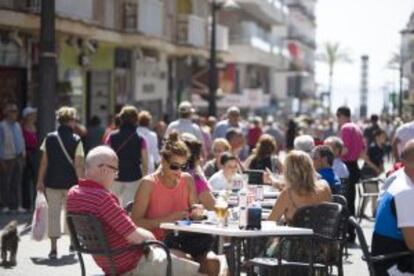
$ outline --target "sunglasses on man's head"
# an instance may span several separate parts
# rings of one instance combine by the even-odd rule
[[[187,164],[182,164],[173,163],[169,164],[169,169],[173,170],[174,171],[180,170],[183,171],[187,169]]]

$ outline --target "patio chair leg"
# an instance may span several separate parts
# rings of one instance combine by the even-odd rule
[[[78,258],[80,263],[82,276],[86,276],[86,273],[83,259],[81,253],[77,252]]]
[[[358,212],[358,222],[360,223],[362,220],[364,213],[364,211],[366,203],[366,198],[362,198],[362,200],[361,200]]]

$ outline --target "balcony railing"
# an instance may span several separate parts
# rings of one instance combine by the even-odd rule
[[[270,25],[279,24],[283,23],[288,12],[288,8],[283,4],[281,0],[237,0],[237,3],[244,7],[244,10],[248,13],[257,18]]]
[[[316,45],[315,40],[310,37],[303,32],[299,31],[299,29],[291,25],[291,26],[288,27],[288,39],[297,40],[308,47],[312,49],[316,49]]]
[[[277,54],[281,54],[282,44],[282,40],[276,36],[269,32],[263,29],[253,22],[241,22],[240,27],[232,30],[230,37],[230,44],[246,44],[263,51],[269,53]]]
[[[304,14],[307,17],[313,22],[315,21],[315,16],[313,11],[305,4],[303,0],[287,0],[286,5],[288,5],[288,7],[292,9],[293,8],[299,9],[303,15]]]
[[[65,0],[56,0],[55,5],[56,3],[56,13],[61,16],[76,19],[87,21],[92,21],[94,20],[93,15],[93,0],[73,0],[69,1]]]
[[[179,15],[177,25],[178,30],[177,33],[177,39],[179,44],[189,45],[199,47],[207,47],[206,41],[207,41],[206,37],[207,33],[206,20],[202,18],[195,15]]]
[[[40,8],[41,0],[29,0],[25,1],[19,0],[21,1],[11,0],[4,0],[0,1],[0,9],[6,9],[18,11],[27,12],[33,12],[37,13],[40,12]]]
[[[228,51],[229,47],[229,32],[228,28],[221,25],[217,25],[216,28],[216,49],[219,51]]]
[[[164,7],[163,3],[158,0],[140,0],[138,7],[138,30],[145,34],[154,36],[159,37],[163,37],[163,29],[164,23],[163,25],[164,15]]]

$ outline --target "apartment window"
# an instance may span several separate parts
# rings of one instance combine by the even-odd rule
[[[138,7],[136,3],[124,3],[123,10],[123,25],[124,29],[130,30],[129,29],[134,30],[132,29],[136,30],[137,28],[137,11]]]

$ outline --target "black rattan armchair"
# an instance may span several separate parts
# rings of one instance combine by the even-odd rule
[[[101,221],[94,216],[89,214],[81,214],[68,212],[66,216],[67,218],[67,222],[73,244],[78,256],[80,262],[82,274],[84,276],[86,275],[85,267],[82,256],[82,253],[87,254],[104,256],[109,260],[111,271],[111,275],[117,275],[116,269],[112,257],[129,250],[134,250],[143,249],[148,246],[153,245],[163,248],[165,250],[167,257],[167,267],[166,276],[172,276],[172,267],[170,251],[162,242],[156,241],[147,241],[138,245],[133,245],[126,247],[113,249],[109,248],[106,236]]]
[[[377,276],[374,266],[377,263],[412,255],[414,259],[414,252],[405,251],[388,254],[384,255],[372,256],[367,243],[362,229],[360,225],[354,217],[349,217],[349,223],[355,228],[356,232],[360,245],[363,255],[363,260],[367,262],[369,272],[371,276]]]
[[[323,274],[328,275],[329,258],[331,257],[333,251],[337,250],[337,244],[342,216],[342,205],[335,203],[324,203],[316,205],[299,208],[295,214],[291,226],[298,227],[309,228],[314,231],[312,238],[294,237],[287,237],[280,240],[275,256],[271,258],[267,257],[255,258],[249,261],[249,264],[271,272],[270,275],[274,275],[283,271],[283,275],[304,275],[304,270],[308,270],[312,275],[314,270],[318,270]]]

